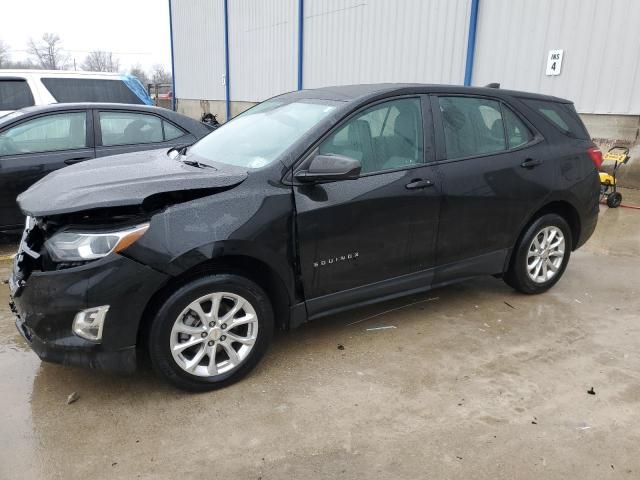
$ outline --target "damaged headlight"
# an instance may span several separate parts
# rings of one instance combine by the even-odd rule
[[[54,262],[82,262],[101,258],[112,252],[120,252],[137,241],[145,233],[149,226],[148,223],[121,230],[101,232],[63,231],[57,233],[45,242],[45,246]]]

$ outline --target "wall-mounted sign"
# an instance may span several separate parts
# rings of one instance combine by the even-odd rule
[[[563,56],[563,50],[550,50],[548,56],[546,70],[546,75],[559,75],[561,71],[562,62]]]

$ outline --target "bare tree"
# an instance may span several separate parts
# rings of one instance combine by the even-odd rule
[[[89,52],[82,65],[82,68],[87,71],[106,72],[118,72],[120,65],[120,61],[116,58],[114,58],[113,53],[99,50]]]
[[[172,81],[172,77],[170,73],[165,70],[164,66],[160,64],[157,64],[152,67],[151,78],[151,82],[155,84],[170,84]]]
[[[0,40],[0,68],[6,68],[8,65],[10,56],[9,55],[9,48],[7,44]]]
[[[130,70],[130,75],[134,76],[135,77],[147,88],[147,86],[150,82],[150,80],[146,72],[145,72],[140,64],[135,64]]]
[[[34,57],[41,68],[53,70],[64,69],[68,61],[68,56],[63,50],[60,43],[60,38],[57,34],[49,33],[44,33],[41,40],[37,42],[32,39],[29,39],[27,52]]]

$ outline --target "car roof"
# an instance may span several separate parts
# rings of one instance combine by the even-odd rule
[[[22,76],[26,75],[33,76],[40,76],[44,75],[48,76],[69,77],[69,76],[76,77],[91,77],[120,78],[127,75],[115,72],[102,72],[84,71],[62,70],[49,70],[27,69],[2,69],[0,72],[0,78],[18,75]]]
[[[542,94],[488,87],[472,87],[456,85],[425,84],[415,83],[381,83],[379,84],[366,84],[335,86],[324,87],[293,92],[285,95],[297,98],[322,99],[341,101],[345,102],[360,101],[368,98],[389,95],[399,95],[407,93],[435,93],[481,95],[488,95],[496,97],[513,97],[537,99],[565,103],[573,103],[569,100]]]
[[[56,103],[45,105],[37,105],[23,108],[19,110],[25,114],[39,113],[53,111],[75,109],[86,109],[90,108],[95,109],[110,109],[121,110],[123,109],[165,113],[168,112],[174,113],[172,111],[159,107],[147,105],[139,104],[113,103],[99,102],[72,102],[70,103]]]

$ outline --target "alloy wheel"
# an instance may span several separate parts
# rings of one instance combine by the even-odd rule
[[[527,273],[530,279],[537,283],[544,283],[552,279],[560,269],[565,255],[565,238],[561,229],[555,226],[546,226],[539,231],[534,237],[530,245],[527,253],[526,262]]]
[[[187,373],[198,376],[210,377],[229,372],[237,368],[247,357],[256,343],[258,332],[258,319],[255,309],[248,300],[237,294],[226,292],[216,292],[201,297],[189,304],[176,319],[170,335],[170,349],[176,363]]]

